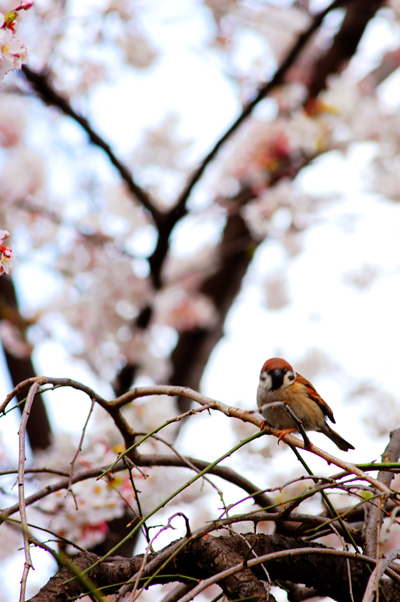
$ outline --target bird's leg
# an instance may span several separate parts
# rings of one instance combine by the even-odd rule
[[[298,430],[303,438],[305,447],[310,449],[311,443],[309,439],[303,426],[302,422],[296,415],[286,401],[283,401],[287,414],[291,416],[292,420],[298,425],[298,428],[287,429],[282,436],[288,432],[293,432]],[[278,443],[282,437],[279,435]]]
[[[286,429],[280,430],[278,438],[278,444],[284,436],[288,434],[290,434],[296,431],[298,431],[298,428],[290,428]]]

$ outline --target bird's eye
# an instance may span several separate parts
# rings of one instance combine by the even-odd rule
[[[280,369],[275,369],[274,371],[274,375],[278,377],[281,376],[282,372],[282,370]]]

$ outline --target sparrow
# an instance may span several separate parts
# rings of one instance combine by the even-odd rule
[[[285,402],[301,422],[305,430],[321,432],[334,442],[338,448],[344,451],[355,448],[338,434],[326,423],[327,416],[331,422],[335,423],[334,415],[330,407],[321,397],[311,383],[302,376],[294,371],[291,365],[286,361],[280,358],[270,358],[262,366],[257,393],[257,404],[268,425],[281,430],[279,441],[284,435],[300,430],[283,406],[274,407],[272,402],[279,401]],[[263,408],[263,404],[272,404]]]

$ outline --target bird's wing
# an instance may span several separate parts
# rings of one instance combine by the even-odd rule
[[[329,417],[330,420],[334,423],[336,422],[332,411],[328,404],[324,401],[310,382],[301,375],[297,373],[296,381],[303,385],[305,387],[307,396],[311,399],[318,404],[324,414]]]

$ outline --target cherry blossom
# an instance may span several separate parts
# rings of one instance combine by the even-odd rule
[[[15,36],[17,23],[17,11],[30,9],[34,2],[23,2],[13,10],[4,14],[0,12],[0,20],[3,24],[0,28],[0,80],[11,70],[21,69],[23,63],[27,61],[28,50]]]
[[[15,254],[12,249],[4,244],[4,240],[10,236],[9,232],[5,230],[0,230],[0,275],[5,273],[6,274],[10,273],[10,270],[16,265],[17,261]]]

